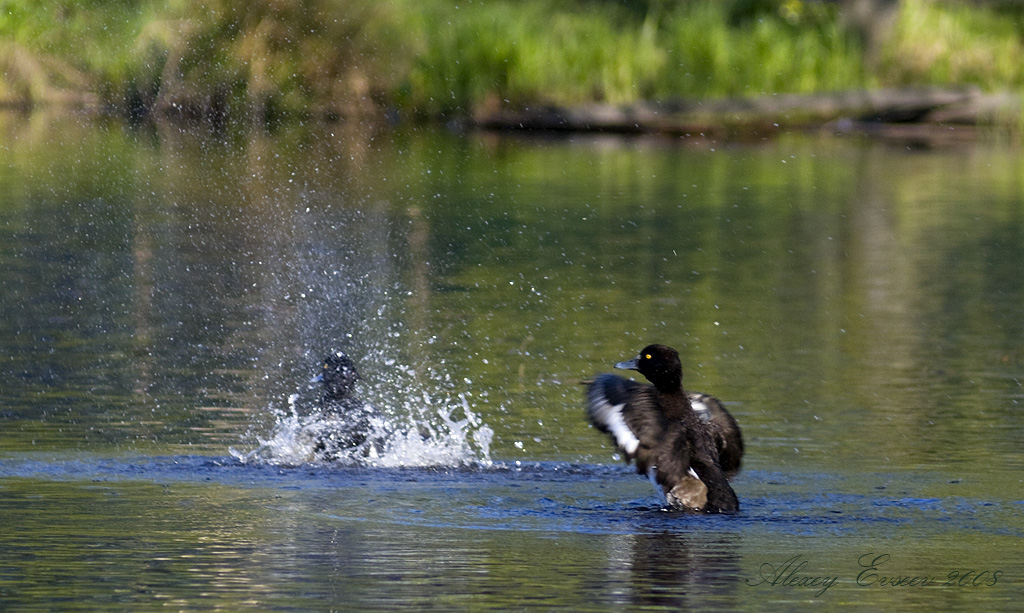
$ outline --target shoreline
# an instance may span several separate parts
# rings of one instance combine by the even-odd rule
[[[785,130],[827,130],[839,133],[861,133],[877,137],[973,139],[984,133],[1020,130],[1023,107],[1019,95],[1007,93],[987,94],[975,88],[903,88],[799,95],[784,94],[754,98],[693,101],[642,102],[626,105],[593,104],[576,107],[538,106],[516,111],[501,109],[474,113],[469,121],[474,127],[499,131],[532,131],[581,133],[660,134],[670,136],[711,135],[729,138],[772,137]]]
[[[931,142],[964,142],[999,134],[1016,135],[1024,126],[1024,106],[1020,95],[1008,92],[986,93],[975,87],[956,88],[916,87],[806,94],[781,94],[747,98],[647,101],[619,105],[594,103],[572,106],[542,105],[523,106],[519,109],[485,108],[457,116],[411,117],[381,106],[363,110],[353,117],[334,110],[312,110],[299,116],[292,112],[267,121],[257,111],[244,118],[198,104],[146,110],[142,115],[128,115],[120,110],[96,104],[93,96],[57,99],[47,103],[31,105],[0,102],[1,112],[27,114],[55,111],[123,121],[134,124],[163,123],[222,129],[232,126],[260,125],[280,127],[307,122],[382,125],[437,125],[496,132],[716,137],[731,140],[764,139],[795,131],[859,134],[874,138]]]

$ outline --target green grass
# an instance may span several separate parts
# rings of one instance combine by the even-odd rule
[[[1005,10],[998,10],[998,5],[991,7],[975,7],[965,3],[947,3],[940,7],[923,0],[904,0],[905,10],[894,30],[881,71],[882,76],[887,82],[939,85],[951,83],[973,84],[988,89],[1024,89],[1024,13],[1018,3],[1008,4]]]
[[[779,13],[771,13],[728,28],[721,4],[699,5],[687,14],[673,15],[665,27],[666,39],[664,46],[670,50],[665,86],[654,93],[659,96],[669,96],[691,91],[700,97],[743,96],[777,93],[802,93],[862,87],[870,84],[863,67],[860,49],[853,36],[840,27],[834,15],[821,6],[812,14],[787,20]]]
[[[990,90],[1024,90],[1024,18],[1019,10],[1002,10],[996,5],[908,0],[876,62],[865,63],[859,38],[842,24],[834,4],[793,0],[672,1],[668,0],[349,0],[209,0],[205,2],[141,0],[43,0],[36,2],[0,1],[0,102],[30,104],[79,99],[122,113],[155,111],[232,116],[355,116],[387,106],[420,117],[463,115],[482,108],[514,108],[540,104],[627,103],[643,99],[707,98],[829,91],[883,86],[974,84]]]
[[[793,23],[776,11],[758,15],[739,24],[729,24],[734,18],[728,2],[662,4],[651,2],[646,11],[630,11],[617,4],[594,2],[507,2],[497,0],[467,4],[455,12],[436,4],[424,12],[423,29],[413,29],[420,52],[410,71],[403,102],[424,113],[467,111],[481,104],[576,104],[594,101],[620,103],[652,98],[740,96],[776,92],[807,92],[865,86],[868,82],[855,39],[841,28],[829,9],[816,4],[815,14]]]

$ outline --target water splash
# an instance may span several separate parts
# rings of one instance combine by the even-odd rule
[[[264,421],[250,436],[257,444],[251,451],[230,451],[240,461],[276,465],[308,464],[388,467],[467,466],[490,465],[491,430],[474,410],[472,390],[461,387],[465,380],[455,382],[427,336],[434,313],[430,308],[429,246],[424,237],[429,229],[416,207],[394,206],[359,189],[359,197],[350,198],[345,185],[329,189],[299,190],[269,198],[265,204],[279,214],[284,232],[260,236],[261,283],[255,299],[259,336],[241,341],[242,346],[268,348],[257,360],[256,370],[263,372],[265,398],[282,399],[295,390],[294,382],[307,377],[315,364],[331,351],[342,350],[352,359],[361,377],[357,396],[372,407],[367,441],[349,449],[336,449],[352,430],[340,416],[324,414],[310,389],[299,390],[285,408],[277,401],[268,410],[274,421],[270,427]],[[254,233],[265,232],[261,225],[252,229]]]
[[[370,430],[365,441],[353,447],[323,453],[323,443],[348,426],[344,420],[335,416],[327,416],[317,411],[303,415],[300,410],[300,397],[296,394],[289,397],[289,411],[278,413],[276,423],[267,439],[259,438],[258,448],[245,452],[230,448],[230,454],[242,462],[290,466],[304,464],[378,467],[439,467],[491,466],[490,447],[494,432],[473,410],[463,393],[439,402],[422,392],[414,406],[397,416],[379,409],[370,421]]]

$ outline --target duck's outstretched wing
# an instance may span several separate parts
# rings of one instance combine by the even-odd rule
[[[636,460],[638,474],[647,474],[649,468],[658,464],[653,454],[667,430],[667,419],[657,407],[656,392],[653,386],[640,383],[610,374],[601,374],[587,385],[587,415],[592,424],[601,431],[609,434],[617,446],[624,454],[627,461]]]
[[[635,432],[627,425],[626,416],[630,411],[630,403],[635,394],[643,385],[614,375],[604,374],[596,377],[587,385],[587,415],[591,423],[599,430],[610,435],[616,445],[625,455],[628,461],[635,457],[640,445],[640,440]]]
[[[744,451],[744,444],[740,428],[735,420],[718,399],[712,396],[698,392],[687,392],[693,410],[701,420],[711,426],[711,431],[715,439],[718,455],[719,463],[727,478],[731,479],[739,472]]]

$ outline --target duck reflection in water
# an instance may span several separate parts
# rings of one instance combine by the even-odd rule
[[[601,431],[609,434],[628,461],[635,460],[638,473],[648,475],[664,502],[674,509],[711,513],[736,513],[739,509],[739,502],[728,480],[738,472],[744,450],[739,426],[718,400],[705,394],[685,392],[682,386],[682,367],[677,350],[664,345],[654,344],[644,348],[636,358],[615,364],[615,368],[637,370],[649,380],[651,384],[643,384],[610,374],[599,375],[587,384],[587,412],[591,423]]]
[[[625,610],[656,609],[671,611],[736,610],[742,599],[737,593],[742,583],[736,580],[741,573],[738,535],[718,530],[679,533],[673,530],[678,523],[663,516],[644,514],[636,516],[637,522],[632,533],[616,535],[610,538],[607,569],[596,576],[603,580],[603,588],[614,584],[617,603]]]
[[[317,428],[314,450],[315,456],[321,460],[330,461],[345,455],[351,457],[356,454],[372,457],[377,456],[384,441],[381,437],[374,437],[374,419],[376,412],[372,406],[360,400],[355,389],[356,384],[361,378],[351,358],[343,352],[336,351],[329,354],[322,363],[322,371],[309,382],[322,384],[322,394],[319,413],[321,427]]]

